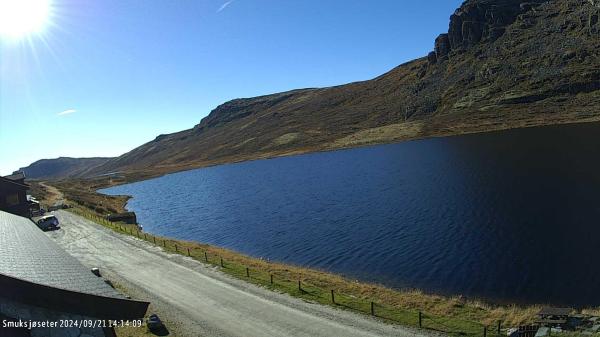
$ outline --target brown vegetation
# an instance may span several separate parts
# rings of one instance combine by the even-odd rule
[[[89,171],[91,175],[112,172],[145,177],[187,169],[223,163],[419,138],[551,124],[600,120],[599,110],[600,102],[600,24],[597,19],[600,9],[588,0],[532,1],[525,6],[519,0],[504,0],[491,3],[486,0],[468,0],[451,18],[448,36],[438,38],[434,55],[406,63],[375,79],[327,88],[297,90],[252,98],[236,99],[220,105],[192,129],[157,137],[152,141]],[[467,28],[455,28],[468,23]]]
[[[88,180],[66,180],[46,182],[42,181],[27,181],[31,188],[31,194],[40,200],[43,206],[46,208],[55,204],[57,200],[57,192],[60,194],[61,202],[71,205],[84,207],[101,216],[113,213],[118,213],[126,211],[125,206],[129,196],[110,196],[98,193],[95,190],[109,186],[116,183],[114,180],[106,179],[92,179]],[[123,183],[123,180],[118,180],[119,183]]]
[[[421,310],[425,321],[423,327],[453,334],[477,336],[481,334],[483,326],[494,328],[499,320],[504,328],[533,322],[540,306],[495,305],[473,299],[467,299],[461,296],[450,297],[428,294],[418,290],[404,289],[391,289],[380,285],[361,282],[318,270],[283,264],[250,257],[225,249],[204,244],[161,237],[138,231],[137,227],[131,225],[110,223],[82,209],[74,208],[73,212],[87,217],[103,225],[125,234],[132,235],[155,244],[170,252],[190,256],[200,261],[208,263],[235,277],[309,300],[336,306],[369,314],[369,303],[376,302],[376,316],[390,321],[413,326],[417,325],[417,313]],[[335,292],[335,303],[331,303],[330,290]],[[297,281],[302,283],[303,291],[298,291]],[[273,275],[274,283],[270,284],[270,275]]]

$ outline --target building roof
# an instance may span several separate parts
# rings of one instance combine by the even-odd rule
[[[76,259],[65,251],[47,236],[29,219],[0,211],[0,274],[40,284],[62,289],[109,297],[124,298],[120,294],[101,279],[93,274]]]
[[[9,175],[3,177],[12,180],[18,180],[25,179],[25,174],[23,171],[19,171]]]
[[[47,236],[29,219],[0,211],[0,297],[7,297],[18,301],[29,302],[63,311],[77,311],[92,317],[113,319],[143,317],[149,303],[128,300],[114,289],[104,282],[102,278],[96,276],[76,259],[65,251]]]
[[[7,177],[1,177],[0,175],[0,181],[3,181],[12,184],[22,187],[27,188],[29,188],[29,185],[22,183],[20,183],[11,179],[5,178]]]

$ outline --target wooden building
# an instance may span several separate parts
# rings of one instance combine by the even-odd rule
[[[0,177],[0,210],[17,215],[29,217],[30,213],[30,204],[27,198],[27,191],[30,187],[24,182],[25,176],[21,171],[10,176]]]
[[[543,307],[537,315],[536,323],[537,323],[543,326],[554,327],[560,327],[564,326],[567,322],[570,314],[573,310],[570,308],[561,308],[547,307]]]

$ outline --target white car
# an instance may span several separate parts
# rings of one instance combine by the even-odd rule
[[[40,229],[45,230],[51,230],[58,229],[60,228],[58,219],[53,215],[45,215],[37,220],[37,225]]]

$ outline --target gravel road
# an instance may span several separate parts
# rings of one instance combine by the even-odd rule
[[[183,256],[164,252],[159,248],[136,238],[119,234],[81,217],[65,211],[55,212],[61,223],[61,230],[46,233],[87,267],[99,267],[104,276],[125,286],[135,297],[152,302],[153,307],[170,322],[176,322],[176,335],[191,336],[391,336],[426,336],[426,332],[390,325],[365,316],[321,305],[306,302],[288,295],[275,292],[236,279],[222,273],[212,267]]]

